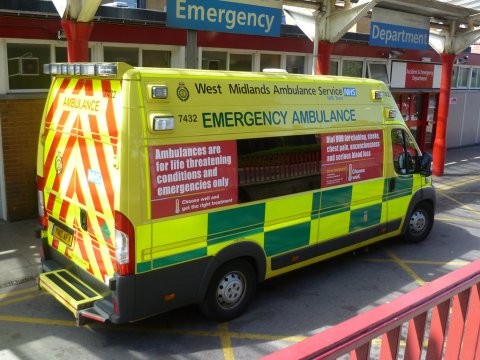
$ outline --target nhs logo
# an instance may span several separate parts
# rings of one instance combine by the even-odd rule
[[[354,88],[343,88],[343,95],[347,97],[356,97],[356,89]]]

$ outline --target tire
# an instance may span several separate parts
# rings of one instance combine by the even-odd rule
[[[433,226],[434,220],[434,213],[431,205],[426,202],[422,202],[417,205],[411,214],[410,217],[405,220],[408,221],[406,231],[403,240],[408,243],[417,243],[423,241],[427,237],[431,230]]]
[[[242,314],[248,306],[254,295],[256,283],[256,274],[251,264],[244,260],[235,260],[222,265],[215,273],[210,282],[204,299],[199,305],[200,309],[205,316],[215,321],[224,322],[235,318]]]

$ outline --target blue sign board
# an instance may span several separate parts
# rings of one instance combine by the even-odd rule
[[[247,0],[243,2],[236,0],[167,0],[167,23],[169,27],[173,27],[220,32],[227,32],[267,36],[280,36],[281,23],[282,19],[282,1],[278,0],[259,1],[255,2]]]
[[[370,36],[369,45],[396,48],[403,48],[423,50],[429,49],[429,18],[422,16],[410,14],[406,14],[384,9],[374,9],[370,30]]]

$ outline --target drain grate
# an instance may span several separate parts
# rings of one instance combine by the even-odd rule
[[[7,282],[0,283],[0,289],[12,286],[14,286],[36,280],[38,276],[38,274],[34,274],[36,275],[31,275],[20,279],[5,281]]]

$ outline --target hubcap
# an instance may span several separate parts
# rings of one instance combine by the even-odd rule
[[[427,223],[427,219],[425,215],[422,211],[416,210],[411,217],[409,224],[410,231],[414,233],[418,233],[422,232],[425,228]]]
[[[230,272],[223,277],[219,283],[217,289],[217,301],[220,306],[225,309],[231,308],[237,305],[244,298],[245,294],[246,285],[244,274],[237,272]]]

